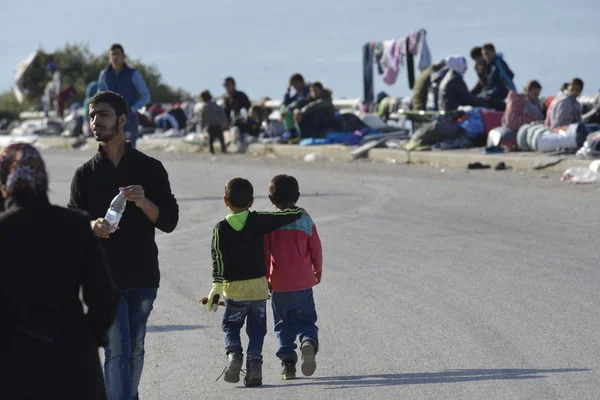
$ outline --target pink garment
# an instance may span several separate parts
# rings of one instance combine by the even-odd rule
[[[404,64],[404,46],[402,46],[404,39],[395,40],[391,47],[389,55],[387,60],[387,64],[384,70],[383,79],[386,84],[392,85],[396,82],[398,74],[399,74],[400,66]]]

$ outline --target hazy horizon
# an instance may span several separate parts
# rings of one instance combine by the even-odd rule
[[[529,79],[538,79],[543,87],[543,95],[553,95],[563,83],[576,76],[585,80],[584,94],[594,94],[600,87],[600,54],[598,50],[600,2],[585,0],[565,6],[557,0],[505,1],[491,14],[480,1],[468,0],[453,3],[429,0],[363,2],[356,0],[342,2],[306,0],[299,4],[270,0],[261,0],[261,4],[227,0],[205,4],[174,0],[165,3],[157,0],[103,1],[102,5],[64,0],[61,4],[31,0],[14,3],[5,9],[0,43],[3,59],[0,69],[0,89],[8,90],[12,87],[16,65],[40,45],[49,53],[68,43],[88,43],[94,53],[102,53],[114,42],[121,43],[129,56],[157,66],[166,84],[181,87],[197,96],[201,90],[208,89],[216,95],[223,92],[221,82],[225,76],[234,76],[240,88],[252,98],[264,96],[281,99],[291,73],[300,72],[309,80],[319,80],[332,89],[335,97],[362,98],[362,46],[365,42],[401,38],[420,28],[426,29],[428,41],[434,60],[456,54],[468,57],[471,47],[491,41],[502,54],[515,74],[515,84],[521,89]],[[376,74],[376,89],[398,96],[409,95],[406,70],[402,69],[396,85],[386,86]],[[464,76],[469,86],[475,83],[475,78],[469,58],[469,72]]]

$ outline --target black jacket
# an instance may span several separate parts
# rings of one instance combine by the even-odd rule
[[[500,101],[505,100],[510,90],[515,90],[514,84],[513,82],[514,74],[507,64],[501,56],[497,56],[491,63],[487,64],[487,80],[485,90],[485,94],[487,98],[494,99]],[[502,73],[506,73],[506,76]]]
[[[159,207],[159,215],[155,226],[135,203],[128,202],[120,222],[118,230],[111,234],[109,239],[100,239],[107,257],[111,272],[115,282],[119,288],[158,288],[160,279],[158,256],[158,248],[155,242],[155,228],[168,233],[173,231],[178,224],[179,210],[177,202],[171,191],[168,175],[161,162],[134,149],[128,142],[126,151],[116,168],[100,148],[95,156],[76,170],[72,183],[69,208],[74,208],[87,212],[90,220],[104,218],[112,200],[119,192],[119,187],[134,185],[141,185],[144,189],[146,197]]]
[[[98,355],[98,347],[102,338],[113,322],[119,297],[118,291],[112,282],[104,255],[87,219],[83,214],[50,204],[47,196],[16,201],[8,200],[6,211],[0,214],[0,242],[2,246],[2,278],[0,282],[0,313],[2,320],[0,347],[0,375],[2,379],[2,393],[10,393],[21,398],[76,399],[105,399],[103,376]],[[79,297],[80,287],[88,310],[86,315]]]
[[[231,122],[231,112],[233,111],[235,115],[239,114],[242,108],[243,109],[249,110],[251,106],[251,103],[248,97],[244,92],[236,90],[232,95],[225,95],[224,100],[224,111],[229,122]]]
[[[485,100],[477,97],[473,96],[466,85],[462,76],[453,70],[450,70],[445,76],[440,85],[439,92],[438,105],[439,111],[448,111],[455,110],[460,106],[485,106]]]
[[[211,249],[213,264],[213,282],[224,282],[247,280],[266,276],[266,270],[264,254],[264,236],[302,217],[303,210],[295,209],[284,212],[249,212],[245,224],[237,223],[229,217],[219,222],[214,228]]]

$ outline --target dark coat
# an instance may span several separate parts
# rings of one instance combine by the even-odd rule
[[[104,255],[87,219],[83,214],[50,204],[46,197],[17,200],[8,199],[5,212],[0,213],[0,231],[2,278],[0,282],[0,310],[2,325],[0,341],[2,393],[10,393],[20,399],[106,399],[104,383],[98,352],[98,347],[115,316],[119,295],[110,277]],[[79,297],[80,289],[88,309],[85,314]]]
[[[462,76],[453,70],[450,70],[445,76],[440,85],[438,103],[438,107],[440,111],[448,111],[455,110],[460,106],[485,106],[485,100],[476,97],[471,94]]]

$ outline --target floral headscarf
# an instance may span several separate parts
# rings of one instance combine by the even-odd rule
[[[48,187],[48,179],[44,161],[36,148],[29,144],[25,143],[15,143],[4,148],[0,154],[0,184],[6,192],[7,197],[11,197],[29,195],[42,195],[47,193]]]

